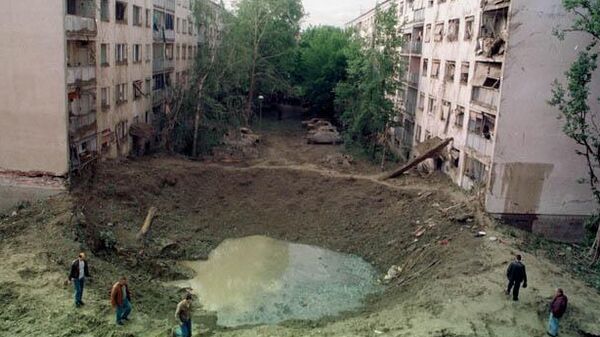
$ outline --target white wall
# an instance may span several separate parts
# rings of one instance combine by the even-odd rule
[[[0,22],[0,62],[4,75],[0,85],[0,170],[33,171],[42,171],[57,175],[65,175],[68,171],[68,140],[67,136],[66,75],[64,18],[64,1],[30,0],[2,0],[3,18]]]
[[[559,111],[546,103],[551,96],[551,83],[556,79],[563,79],[566,71],[580,49],[588,42],[587,37],[573,34],[564,41],[560,41],[551,34],[557,24],[567,27],[571,19],[565,16],[559,0],[513,0],[511,5],[510,38],[505,64],[502,95],[497,123],[497,133],[490,187],[487,197],[486,208],[489,213],[501,213],[552,215],[588,215],[595,207],[588,185],[577,183],[578,178],[586,177],[586,168],[581,157],[575,154],[576,144],[562,133],[563,122],[557,119]],[[592,93],[600,94],[600,76],[596,75]],[[593,105],[597,112],[599,107],[595,98]]]

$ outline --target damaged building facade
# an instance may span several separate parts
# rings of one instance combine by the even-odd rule
[[[116,158],[130,154],[135,142],[129,130],[135,125],[154,125],[160,112],[164,111],[167,92],[176,85],[186,85],[201,41],[193,16],[193,0],[96,0],[30,1],[8,0],[3,5],[6,19],[0,25],[1,59],[10,77],[0,85],[0,116],[0,172],[7,174],[66,177],[73,171],[80,170],[98,159]]]
[[[577,49],[585,46],[589,41],[584,35],[572,35],[564,41],[559,40],[551,33],[558,24],[566,28],[572,20],[565,12],[560,0],[397,0],[398,11],[405,42],[401,52],[407,69],[403,87],[396,96],[398,111],[398,125],[390,130],[391,145],[398,154],[407,158],[419,152],[419,146],[428,140],[453,138],[451,145],[428,165],[444,172],[458,185],[467,190],[482,190],[485,194],[485,208],[489,213],[527,230],[552,238],[575,242],[583,237],[582,219],[594,212],[595,204],[588,186],[577,182],[587,175],[587,167],[576,151],[577,145],[563,134],[558,110],[548,105],[553,81],[564,78],[564,73],[577,56]],[[600,92],[600,84],[597,76],[590,92]],[[365,30],[354,20],[351,25]],[[593,101],[592,107],[598,109],[598,101]]]

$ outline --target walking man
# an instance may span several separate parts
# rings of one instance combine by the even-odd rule
[[[123,275],[118,282],[114,284],[111,290],[111,303],[112,307],[116,309],[116,323],[119,325],[123,325],[125,321],[129,321],[128,317],[132,309],[131,302],[131,296],[128,284],[127,278]]]
[[[184,297],[182,301],[178,303],[177,308],[175,313],[175,317],[181,322],[180,329],[181,327],[181,337],[192,337],[192,324],[191,320],[192,308],[192,294],[188,293]]]
[[[553,337],[558,336],[559,326],[559,321],[566,311],[567,307],[568,299],[561,288],[558,288],[556,291],[555,296],[550,306],[550,311],[548,329],[547,334]]]
[[[521,255],[516,255],[516,259],[510,264],[507,270],[507,277],[509,281],[506,293],[509,296],[512,288],[513,294],[513,300],[518,301],[520,287],[523,282],[523,288],[527,288],[527,278],[525,265],[522,263],[521,259],[522,259]]]
[[[85,255],[83,252],[79,254],[77,259],[73,261],[70,270],[69,277],[68,281],[72,282],[74,286],[75,292],[75,304],[77,308],[85,304],[82,299],[85,281],[85,277],[90,277],[87,261],[85,259]]]

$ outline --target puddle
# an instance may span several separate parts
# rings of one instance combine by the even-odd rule
[[[373,267],[360,258],[306,245],[288,243],[261,236],[255,236],[241,239],[226,240],[211,253],[207,261],[184,263],[196,272],[196,278],[187,281],[175,282],[175,286],[192,288],[206,310],[217,312],[218,326],[233,327],[244,325],[275,324],[288,320],[316,320],[323,317],[358,309],[366,295],[381,291],[380,287],[376,282],[377,273]]]

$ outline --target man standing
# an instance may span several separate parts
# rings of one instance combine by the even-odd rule
[[[527,288],[527,278],[525,265],[521,261],[522,258],[521,255],[516,255],[516,259],[510,264],[507,270],[507,276],[509,283],[506,292],[508,296],[511,292],[511,288],[513,291],[513,300],[518,302],[519,291],[522,282],[523,284],[523,288]]]
[[[559,326],[559,320],[564,314],[567,308],[568,299],[561,288],[558,288],[556,291],[555,296],[550,306],[550,312],[548,328],[547,334],[554,337],[558,336]]]
[[[68,281],[73,282],[75,291],[75,304],[77,308],[84,305],[82,299],[85,281],[85,277],[90,277],[87,261],[85,259],[85,255],[83,252],[79,254],[77,259],[73,261],[70,270],[69,277]]]
[[[123,325],[125,321],[129,320],[128,317],[132,309],[130,301],[131,301],[131,295],[128,286],[128,282],[126,277],[122,276],[118,282],[114,284],[111,290],[111,303],[112,307],[116,309],[116,323],[119,325]]]
[[[175,317],[182,323],[180,325],[182,337],[192,337],[192,324],[191,320],[192,308],[192,294],[188,293],[184,297],[182,301],[178,303],[177,308],[175,313]]]

